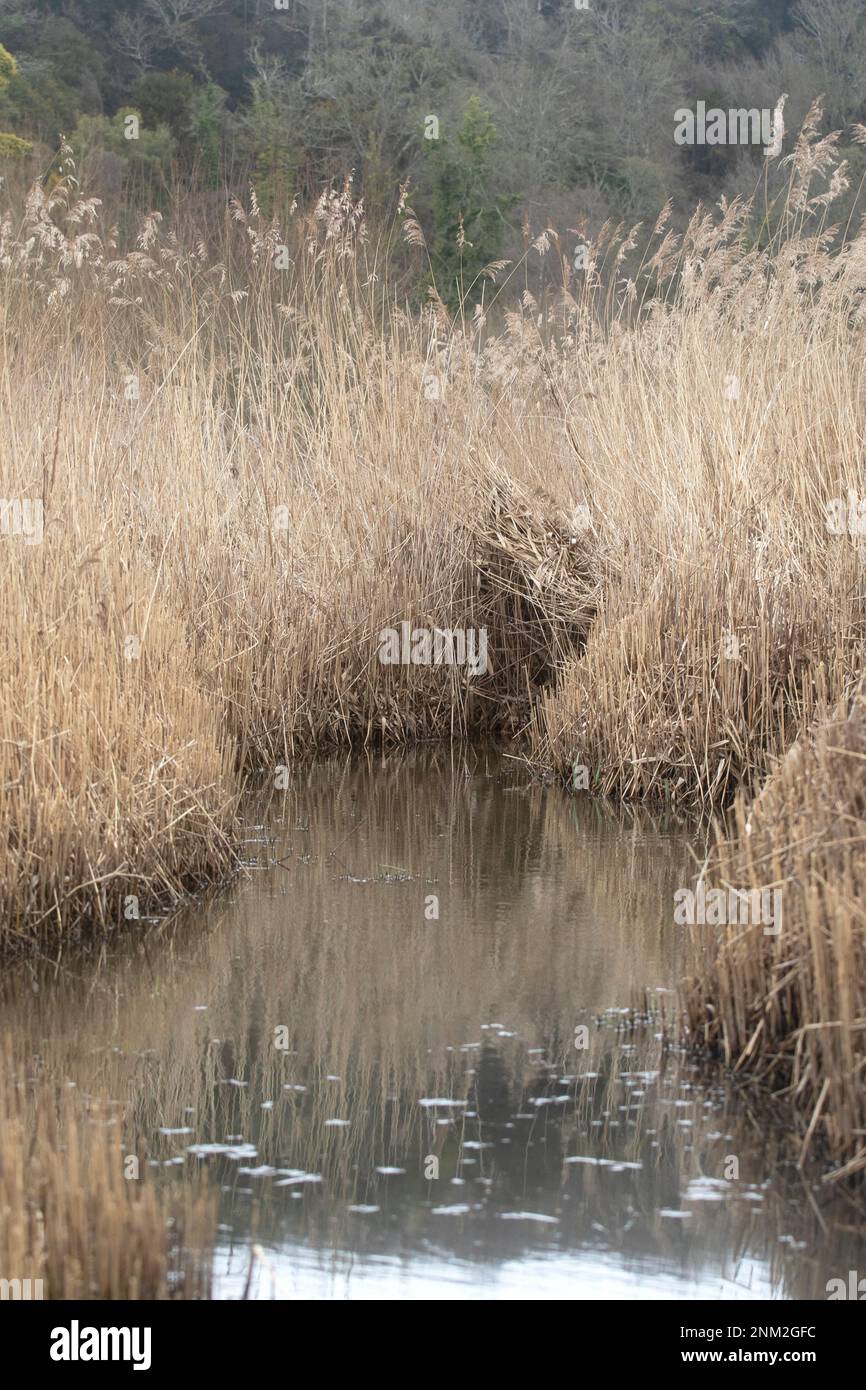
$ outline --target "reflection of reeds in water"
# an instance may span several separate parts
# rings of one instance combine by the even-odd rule
[[[88,1101],[76,1091],[41,1078],[31,1082],[16,1073],[11,1045],[7,1043],[0,1087],[0,1267],[3,1279],[42,1280],[44,1297],[54,1299],[150,1299],[207,1297],[210,1291],[210,1255],[214,1234],[214,1202],[198,1184],[165,1192],[126,1166],[138,1158],[121,1147],[121,1117],[116,1106]]]
[[[794,1167],[796,1145],[785,1128],[768,1126],[766,1110],[754,1113],[745,1097],[711,1081],[691,1059],[666,1049],[654,1027],[640,1023],[598,1033],[585,1066],[568,1088],[569,1103],[544,1105],[544,1098],[557,1097],[557,1087],[539,1079],[529,1087],[530,1103],[539,1100],[549,1169],[561,1158],[561,1186],[556,1209],[563,1223],[570,1211],[570,1242],[615,1255],[625,1269],[670,1270],[701,1279],[707,1292],[779,1293],[793,1298],[824,1298],[827,1279],[863,1257],[864,1245],[845,1205],[815,1198],[814,1189]],[[515,1166],[524,1166],[530,1149],[520,1146]],[[527,1147],[538,1130],[538,1121],[526,1135]]]
[[[221,1220],[275,1248],[302,1231],[322,1251],[350,1249],[365,1238],[348,1206],[361,1202],[399,1213],[402,1236],[473,1260],[475,1248],[519,1253],[542,1231],[563,1248],[594,1248],[638,1269],[649,1259],[705,1271],[730,1260],[735,1274],[757,1260],[761,1279],[806,1281],[805,1255],[778,1244],[778,1234],[812,1242],[816,1220],[797,1180],[793,1211],[775,1183],[761,1194],[756,1189],[788,1154],[783,1139],[758,1139],[739,1108],[697,1086],[700,1079],[662,1045],[660,1024],[596,1028],[596,1013],[627,1004],[640,987],[673,984],[680,970],[670,922],[673,886],[684,881],[685,847],[643,818],[621,812],[613,822],[540,786],[524,787],[521,774],[481,750],[456,763],[447,754],[330,764],[297,772],[291,790],[253,808],[262,857],[280,861],[264,871],[251,870],[251,886],[238,902],[213,905],[210,922],[135,941],[91,979],[61,979],[55,989],[10,998],[11,1016],[41,1051],[46,1074],[124,1101],[127,1143],[154,1162],[169,1162],[192,1144],[242,1137],[257,1153],[244,1163],[220,1156],[206,1160],[221,1194]],[[723,1157],[739,1153],[747,1196],[689,1205],[685,1221],[658,1212],[681,1207],[688,1182],[701,1175],[720,1180]],[[321,1175],[318,1186],[277,1188],[282,1175],[252,1177],[239,1169],[264,1165]],[[498,1219],[509,1208],[556,1216],[548,1228]],[[573,1154],[641,1163],[641,1170],[564,1163]],[[464,1218],[435,1217],[431,1208],[459,1200],[479,1207]],[[190,1177],[205,1161],[190,1158],[165,1170],[166,1182]],[[420,1097],[466,1100],[455,1111],[417,1106]],[[425,920],[425,896],[440,897],[439,920]],[[589,1049],[575,1048],[575,1026],[589,1027]],[[440,1180],[424,1178],[429,1157],[439,1158]],[[660,1072],[645,1084],[621,1073]],[[376,1166],[403,1167],[405,1174],[379,1176]],[[189,1135],[158,1135],[159,1128],[192,1129]],[[561,1086],[558,1077],[599,1073]]]

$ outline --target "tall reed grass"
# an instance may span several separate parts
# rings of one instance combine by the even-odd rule
[[[232,866],[234,817],[244,776],[321,747],[502,731],[524,735],[533,757],[572,781],[579,766],[598,790],[713,810],[768,786],[756,808],[768,847],[758,861],[734,849],[746,880],[772,860],[785,879],[786,929],[776,951],[753,951],[729,938],[703,978],[692,1026],[745,1068],[790,1052],[792,1099],[847,1165],[862,1163],[863,998],[857,972],[863,930],[853,893],[862,881],[858,790],[839,798],[822,783],[836,765],[826,741],[853,700],[863,663],[862,445],[866,420],[866,232],[832,226],[832,202],[847,180],[815,107],[791,152],[788,193],[771,208],[756,199],[696,212],[682,239],[668,230],[666,210],[651,232],[605,226],[578,275],[557,232],[528,233],[522,265],[490,267],[479,307],[452,319],[436,294],[417,312],[401,299],[391,275],[397,243],[371,239],[349,183],[282,228],[237,201],[205,241],[146,216],[134,247],[122,251],[99,203],[79,197],[67,153],[51,191],[38,187],[0,225],[4,495],[43,503],[43,542],[4,535],[0,799],[5,835],[0,900],[6,942],[65,937],[87,925],[109,926]],[[419,627],[488,628],[492,669],[477,679],[458,666],[382,665],[376,634],[406,619]],[[809,831],[824,837],[796,870],[786,836],[797,811],[790,757],[811,776]],[[844,826],[844,888],[822,897],[814,879]],[[424,260],[423,234],[403,195],[398,216],[410,251]],[[829,932],[838,987],[813,987]],[[530,292],[528,267],[550,266],[543,303]],[[860,767],[852,749],[843,763],[854,787]],[[830,1087],[823,1069],[841,1047]]]
[[[47,1299],[156,1299],[209,1297],[210,1263],[216,1221],[214,1200],[199,1183],[167,1197],[149,1180],[143,1162],[138,1172],[124,1165],[138,1156],[123,1149],[120,1107],[79,1095],[72,1082],[59,1086],[25,1066],[7,1039],[0,1076],[0,1265],[4,1279],[27,1281]]]

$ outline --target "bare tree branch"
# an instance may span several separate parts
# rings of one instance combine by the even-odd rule
[[[200,56],[200,46],[195,30],[200,21],[221,12],[227,0],[145,0],[145,10],[163,31],[166,40],[180,51],[193,56]]]
[[[116,19],[112,31],[115,44],[119,52],[142,71],[150,67],[154,48],[154,33],[152,25],[143,14],[123,14]]]

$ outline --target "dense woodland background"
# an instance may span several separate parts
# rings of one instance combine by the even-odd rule
[[[405,180],[435,257],[444,258],[460,218],[480,263],[518,250],[524,225],[596,230],[609,218],[652,223],[667,198],[673,201],[673,225],[680,225],[698,201],[751,193],[766,172],[762,148],[677,146],[674,111],[702,99],[710,105],[771,107],[787,92],[786,128],[795,132],[814,98],[824,93],[824,130],[838,129],[852,185],[833,213],[843,236],[866,168],[866,148],[852,141],[850,123],[866,121],[866,0],[588,0],[592,8],[578,11],[573,0],[0,0],[0,159],[7,178],[11,164],[49,175],[61,133],[71,141],[83,190],[131,203],[167,201],[179,186],[204,194],[253,184],[264,210],[275,213],[351,171],[371,219],[393,207]],[[141,114],[140,139],[124,139],[124,114]],[[429,115],[439,118],[439,140],[424,139]]]

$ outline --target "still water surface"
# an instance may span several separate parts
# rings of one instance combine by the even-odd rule
[[[182,1182],[202,1163],[221,1190],[215,1292],[224,1298],[824,1298],[827,1279],[866,1266],[857,1213],[796,1172],[794,1140],[728,1085],[709,1079],[665,1037],[688,947],[672,918],[673,891],[693,881],[685,831],[532,783],[519,764],[491,752],[437,753],[330,762],[294,771],[292,786],[255,804],[246,834],[247,871],[234,888],[169,927],[143,924],[93,972],[93,962],[36,967],[6,983],[5,1024],[29,1039],[47,1074],[119,1099],[164,1182]],[[647,989],[653,1015],[635,1027],[627,1009]]]

